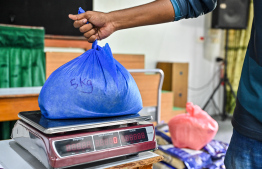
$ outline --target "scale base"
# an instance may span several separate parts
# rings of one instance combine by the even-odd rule
[[[36,128],[28,124],[22,120],[18,120],[13,129],[12,134],[12,138],[25,149],[38,159],[47,169],[69,168],[69,167],[82,165],[105,160],[119,157],[133,155],[142,152],[146,151],[153,150],[157,147],[155,137],[154,127],[151,123],[140,120],[136,125],[132,126],[128,126],[121,128],[105,129],[103,126],[102,130],[92,131],[94,130],[89,131],[88,129],[83,130],[60,133],[51,134],[47,134],[40,131]],[[71,141],[69,144],[76,139],[78,140],[86,138],[91,137],[93,141],[94,147],[93,151],[86,152],[82,152],[77,154],[73,154],[64,156],[59,153],[59,147],[56,146],[56,142],[65,142],[62,140]],[[123,139],[119,133],[142,131],[142,128],[147,136],[148,140],[144,141],[140,141],[136,143],[126,144],[122,141],[120,142],[120,138]],[[117,134],[120,144],[116,147],[106,147],[101,149],[95,150],[99,147],[94,143],[95,139],[100,137],[104,139],[105,134],[107,136],[114,134],[118,133]]]
[[[6,169],[46,169],[46,167],[30,153],[27,151],[13,140],[3,140],[5,141],[0,141],[0,167],[1,165]],[[104,161],[103,162],[93,163],[82,165],[77,166],[69,168],[67,169],[101,169],[113,167],[120,165],[143,160],[151,158],[155,158],[160,156],[156,154],[149,151],[146,152],[143,152],[138,154],[138,156],[134,156],[122,157]]]

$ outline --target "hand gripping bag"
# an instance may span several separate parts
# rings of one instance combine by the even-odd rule
[[[193,103],[187,103],[186,108],[186,109],[188,113],[184,114],[181,114],[174,117],[170,120],[168,124],[169,126],[169,131],[171,135],[172,142],[175,147],[182,148],[188,148],[196,150],[199,150],[204,147],[207,143],[211,141],[216,134],[218,130],[218,123],[213,119],[204,111],[198,106],[197,105],[193,105]]]
[[[92,48],[81,55],[60,67],[52,73],[43,86],[38,99],[40,109],[43,116],[49,119],[60,119],[83,118],[93,118],[137,114],[142,108],[142,99],[138,88],[133,78],[130,74],[119,62],[114,59],[110,48],[108,44],[103,47],[98,46],[96,41],[92,44]]]

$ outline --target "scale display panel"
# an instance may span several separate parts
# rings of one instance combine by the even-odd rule
[[[94,151],[94,147],[93,143],[92,136],[87,136],[89,137],[82,137],[69,139],[58,141],[57,140],[54,144],[57,152],[61,157],[64,157],[79,154],[90,152]]]
[[[140,129],[136,129],[123,131],[120,132],[122,145],[126,145],[138,143],[148,141],[147,132],[146,134],[146,129],[144,128],[138,128]]]
[[[113,132],[115,133],[109,133],[97,135],[93,136],[95,147],[96,150],[100,150],[110,148],[117,147],[121,146],[119,138],[119,136],[118,132]]]
[[[105,149],[117,147],[144,142],[149,141],[147,135],[146,128],[139,128],[135,129],[127,130],[116,132],[105,133],[97,135],[93,135],[85,137],[72,138],[63,140],[55,141],[54,143],[54,147],[57,153],[60,157],[65,157],[80,154],[86,153],[103,150]]]

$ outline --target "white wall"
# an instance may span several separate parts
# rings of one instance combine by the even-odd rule
[[[213,74],[217,71],[218,67],[215,63],[213,58],[204,57],[204,52],[205,46],[203,41],[198,39],[206,34],[208,30],[204,28],[206,27],[205,20],[207,20],[206,16],[202,16],[196,19],[182,20],[178,22],[167,23],[165,24],[141,27],[123,30],[116,32],[106,39],[99,42],[99,45],[104,45],[105,43],[109,43],[113,53],[140,54],[144,54],[146,63],[145,68],[155,68],[157,61],[182,62],[189,62],[189,87],[199,87],[207,83],[212,78]],[[104,12],[126,8],[150,2],[149,0],[94,0],[94,10]],[[208,98],[217,82],[212,82],[205,90],[199,91],[188,90],[188,100],[202,107]],[[215,112],[211,103],[211,108],[207,109],[208,113],[212,114]],[[219,101],[217,95],[215,101]],[[218,77],[214,79],[218,80]]]

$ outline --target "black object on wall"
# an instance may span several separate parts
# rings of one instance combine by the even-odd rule
[[[249,13],[250,0],[218,0],[216,9],[213,11],[212,16],[212,28],[229,29],[245,29],[247,26],[248,19]]]
[[[78,29],[73,28],[73,21],[68,18],[68,14],[77,14],[78,8],[81,7],[85,10],[93,10],[93,5],[92,0],[0,0],[0,23],[9,24],[19,25],[34,26],[44,26],[46,34],[55,35],[78,36],[82,35]]]
[[[224,83],[223,88],[224,97],[223,98],[223,103],[222,120],[225,120],[228,116],[227,111],[226,113],[227,94],[228,96],[227,89],[227,85],[230,89],[230,90],[236,101],[236,95],[228,78],[227,69],[228,46],[229,36],[229,29],[246,29],[248,21],[249,15],[250,0],[218,0],[216,9],[213,11],[212,16],[212,28],[219,29],[225,29],[226,31],[225,56],[223,60],[224,64],[224,71],[223,77],[220,78],[220,81],[210,96],[205,104],[202,109],[205,110],[209,103],[212,101],[215,94],[218,90],[220,87],[222,83]]]

